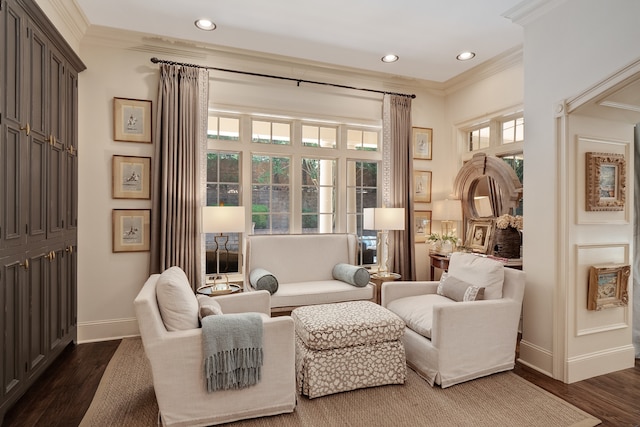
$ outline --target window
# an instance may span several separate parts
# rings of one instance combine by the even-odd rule
[[[524,158],[522,154],[516,154],[512,155],[508,155],[500,156],[505,162],[511,166],[520,180],[520,182],[524,184]],[[521,197],[517,206],[512,213],[514,215],[523,215],[523,198]]]
[[[247,219],[248,233],[259,234],[313,233],[349,232],[363,238],[364,263],[375,263],[376,231],[362,229],[362,208],[379,206],[378,193],[381,125],[365,124],[348,124],[335,121],[276,117],[265,114],[219,113],[210,112],[210,135],[216,134],[213,123],[222,123],[221,118],[234,118],[237,126],[237,139],[208,138],[207,200],[209,204],[225,204],[246,206],[251,219]]]
[[[490,126],[486,126],[481,128],[476,129],[469,132],[469,151],[477,151],[489,147],[490,143]]]
[[[212,116],[208,118],[208,125],[207,136],[209,139],[228,140],[233,140],[237,141],[239,138],[239,120],[235,118]]]
[[[516,142],[520,142],[524,140],[524,118],[521,117],[516,119],[506,121],[502,123],[502,144],[508,144]]]
[[[290,226],[290,167],[291,161],[289,157],[280,157],[265,155],[252,155],[251,176],[252,189],[251,193],[252,203],[252,222],[254,233],[263,234],[271,232],[275,234],[285,234],[289,232]]]
[[[301,208],[302,228],[302,233],[332,233],[335,228],[335,170],[336,164],[335,160],[303,158],[301,166],[302,179],[301,194],[302,210]]]

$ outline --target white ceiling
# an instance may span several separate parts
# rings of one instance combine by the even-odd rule
[[[523,43],[522,27],[501,15],[523,2],[520,0],[293,0],[75,0],[91,25],[104,26],[259,52],[439,82],[444,82]],[[218,27],[214,32],[203,32],[194,26],[194,20],[204,17],[214,20]],[[456,55],[465,50],[476,52],[476,59],[464,62],[456,60]],[[401,58],[398,62],[391,64],[381,63],[381,56],[392,52]]]

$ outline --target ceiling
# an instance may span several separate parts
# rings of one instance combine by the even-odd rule
[[[373,0],[326,0],[322,1],[278,0],[111,0],[107,1],[75,0],[90,24],[140,32],[220,46],[240,49],[389,74],[438,82],[444,82],[480,64],[521,45],[523,41],[523,28],[502,15],[519,4],[523,0],[397,0],[393,1]],[[207,32],[195,28],[194,20],[207,17],[217,24],[217,30]],[[476,52],[475,59],[464,62],[456,60],[456,55],[465,50]],[[381,56],[392,52],[400,57],[399,61],[389,64],[382,63]]]

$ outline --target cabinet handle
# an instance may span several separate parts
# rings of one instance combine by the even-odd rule
[[[29,268],[29,260],[27,259],[25,259],[24,263],[20,263],[19,265],[26,270],[30,269]]]
[[[71,246],[68,246],[65,250],[67,253],[72,254],[73,252],[73,246],[69,245]]]
[[[55,252],[53,251],[51,251],[46,255],[43,257],[51,261],[55,260],[56,256]]]
[[[27,122],[24,126],[20,128],[20,130],[24,130],[26,131],[26,135],[29,136],[30,132],[30,124]]]
[[[75,150],[73,146],[69,146],[67,149],[68,152],[72,155],[73,155]]]
[[[56,141],[55,136],[51,135],[50,135],[48,139],[49,144],[52,146],[54,146]]]

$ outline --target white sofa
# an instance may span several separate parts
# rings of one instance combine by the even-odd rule
[[[250,281],[250,272],[259,267],[270,272],[278,281],[277,291],[271,295],[271,312],[285,312],[299,306],[341,302],[359,300],[375,300],[375,285],[369,282],[366,286],[358,287],[333,278],[332,272],[335,265],[341,263],[356,265],[358,237],[351,234],[290,234],[288,235],[251,235],[246,238],[245,249],[246,262],[245,269],[245,291],[255,290]]]
[[[265,291],[220,296],[215,298],[224,314],[247,312],[261,313],[263,318],[263,341],[264,361],[261,380],[257,385],[242,389],[207,392],[203,372],[203,357],[202,328],[193,328],[184,330],[168,331],[163,320],[156,290],[160,274],[154,274],[149,277],[133,302],[145,351],[151,366],[154,387],[163,426],[206,426],[230,422],[242,419],[272,415],[294,411],[296,404],[294,330],[293,319],[288,316],[270,318],[269,293]],[[197,323],[197,300],[195,313],[186,313]],[[190,304],[176,304],[181,308]]]
[[[396,314],[405,321],[406,326],[403,340],[405,347],[407,363],[432,385],[439,384],[443,388],[501,371],[514,369],[518,329],[525,285],[525,272],[504,267],[500,262],[471,254],[453,253],[449,265],[449,274],[455,274],[466,283],[484,287],[485,299],[473,301],[457,301],[437,293],[439,281],[419,282],[387,282],[382,285],[381,293],[382,305]],[[500,281],[500,289],[488,283],[496,278]]]

